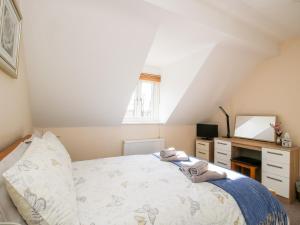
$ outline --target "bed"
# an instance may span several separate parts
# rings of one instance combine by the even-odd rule
[[[60,201],[55,207],[64,207],[64,218],[57,216],[55,210],[37,212],[36,208],[28,214],[28,212],[24,213],[24,209],[17,206],[20,213],[28,224],[53,224],[107,225],[111,224],[118,225],[147,225],[229,225],[258,224],[254,217],[265,216],[265,220],[260,220],[260,224],[288,224],[287,216],[278,201],[274,199],[270,193],[257,182],[253,183],[251,179],[234,172],[210,164],[210,170],[225,170],[229,177],[228,182],[215,183],[211,182],[191,183],[178,169],[179,163],[162,162],[154,155],[134,155],[74,162],[47,176],[53,178],[59,173],[56,190],[51,194],[60,193],[59,198],[55,196],[48,197],[45,193],[31,187],[31,195],[43,196],[49,202]],[[68,157],[62,152],[63,146],[55,140],[56,144],[44,147],[48,149],[51,160],[51,166],[68,164]],[[13,185],[17,186],[16,191],[29,192],[16,184],[21,178],[13,172],[5,172],[6,179]],[[20,174],[20,164],[27,175],[29,167],[35,169],[32,165],[25,168],[21,158],[17,163]],[[247,181],[239,187],[231,188],[238,183],[229,183],[238,178]],[[53,160],[53,152],[58,147],[61,155]],[[239,193],[245,196],[244,192],[250,198],[237,197]],[[17,201],[11,197],[16,206],[20,200],[20,194]],[[25,185],[41,185],[38,181]],[[64,183],[68,183],[65,189],[59,189]],[[49,181],[45,181],[42,185],[49,186]],[[40,151],[38,157],[45,157],[45,152],[41,156]],[[267,202],[267,207],[263,206],[263,201]],[[38,149],[43,148],[41,141]],[[68,177],[72,175],[72,184]],[[65,206],[65,202],[73,203]],[[248,204],[242,204],[249,199]],[[64,196],[64,201],[61,201],[62,196]],[[30,157],[28,151],[26,157]],[[42,167],[45,163],[38,165]],[[68,173],[71,168],[71,175]],[[261,212],[266,212],[263,216]],[[34,215],[35,220],[31,220]],[[255,212],[253,208],[257,207]]]

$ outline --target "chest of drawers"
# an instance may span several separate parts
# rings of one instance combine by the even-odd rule
[[[239,156],[241,149],[252,150],[261,155],[261,183],[267,188],[275,192],[277,196],[282,197],[290,202],[292,202],[295,198],[296,191],[295,190],[295,183],[299,175],[299,147],[285,148],[272,143],[250,140],[235,138],[216,138],[214,141],[214,164],[231,170],[231,160]]]
[[[268,188],[274,191],[279,195],[286,198],[290,198],[290,180],[291,176],[290,172],[290,152],[274,149],[266,148],[262,148],[262,184]]]
[[[214,149],[214,164],[219,165],[217,166],[223,167],[229,169],[231,169],[231,153],[232,155],[231,146],[231,142],[218,139],[215,139],[214,144],[215,148]]]
[[[214,158],[213,149],[213,141],[207,140],[197,139],[196,142],[196,157],[199,159],[205,160],[211,162],[213,162],[213,156]]]

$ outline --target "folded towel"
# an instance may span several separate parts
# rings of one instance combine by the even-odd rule
[[[184,151],[176,151],[176,155],[168,157],[160,157],[160,160],[163,161],[188,161],[189,159],[189,158]]]
[[[191,176],[198,176],[202,174],[208,170],[208,162],[202,160],[198,160],[200,161],[193,163],[195,164],[189,165],[182,165],[180,168],[181,171],[185,173],[190,175]]]
[[[228,175],[224,172],[220,172],[208,170],[209,171],[207,171],[201,175],[199,176],[193,176],[191,177],[191,181],[194,183],[198,183],[203,182],[216,180],[225,179],[227,176]]]
[[[176,150],[172,148],[168,149],[167,149],[160,151],[160,157],[165,158],[172,157],[170,156],[175,156],[176,154]]]
[[[187,173],[181,170],[185,176],[186,175],[193,183],[199,183],[209,181],[217,180],[221,179],[225,179],[227,176],[228,175],[224,172],[220,172],[208,170],[202,174],[197,176],[196,175],[192,175],[191,177],[190,173]]]

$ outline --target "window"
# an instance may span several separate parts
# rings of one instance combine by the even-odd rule
[[[132,94],[131,99],[127,108],[127,111],[124,118],[123,123],[155,123],[159,122],[159,94],[160,76],[156,75],[146,74],[141,74],[137,86]]]

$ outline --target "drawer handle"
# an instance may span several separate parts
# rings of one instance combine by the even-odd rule
[[[274,165],[272,164],[267,164],[267,166],[274,167],[274,168],[283,169],[283,167]]]
[[[267,153],[280,156],[282,156],[284,155],[280,153],[276,153],[267,151]]]
[[[266,177],[272,180],[279,181],[277,182],[282,182],[282,180],[271,177],[268,176]]]
[[[217,143],[217,144],[226,145],[228,145],[226,143],[218,142]]]
[[[198,151],[198,153],[205,155],[207,154],[204,152]]]
[[[216,152],[219,154],[227,156],[227,154],[222,152]]]
[[[217,161],[218,164],[219,162],[219,164],[227,166],[227,164],[222,162]]]

